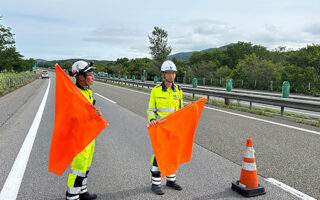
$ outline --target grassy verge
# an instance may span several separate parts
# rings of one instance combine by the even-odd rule
[[[25,72],[21,73],[0,73],[0,96],[2,96],[10,92],[27,84],[31,82],[36,79],[38,79],[40,75],[37,73],[28,72]]]
[[[320,118],[312,118],[304,115],[291,113],[289,112],[284,112],[284,117],[281,117],[281,114],[279,110],[276,110],[268,108],[264,108],[254,107],[250,111],[250,106],[241,104],[240,102],[230,102],[230,104],[229,105],[225,105],[224,101],[221,100],[211,99],[207,102],[207,104],[220,107],[251,113],[270,117],[275,118],[284,119],[286,120],[309,125],[320,127]],[[124,85],[124,84],[108,82],[108,84],[124,87],[142,91],[146,92],[150,92],[152,90],[148,88],[143,88],[134,86]],[[202,97],[195,97],[195,99],[190,95],[183,95],[183,99],[185,100],[192,101],[200,99]],[[105,81],[101,81],[99,82],[103,82]]]

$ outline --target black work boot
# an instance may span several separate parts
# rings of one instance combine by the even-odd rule
[[[85,192],[85,193],[80,194],[80,200],[92,200],[97,198],[97,195],[94,193],[90,194],[89,192]]]
[[[174,181],[167,181],[166,184],[166,186],[170,187],[176,190],[182,190],[182,187],[179,185]]]
[[[66,193],[66,200],[72,200],[70,199],[75,200],[80,200],[79,194],[71,194],[67,192]]]
[[[159,195],[163,195],[164,193],[161,189],[160,185],[158,185],[152,184],[151,190],[156,194]]]

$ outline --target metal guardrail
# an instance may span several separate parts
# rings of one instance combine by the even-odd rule
[[[193,93],[193,99],[195,94],[203,95],[207,96],[207,100],[209,100],[211,96],[216,97],[225,98],[225,103],[231,99],[245,101],[250,102],[250,109],[252,109],[252,102],[259,103],[276,106],[281,106],[281,116],[283,116],[285,106],[286,107],[304,110],[312,111],[316,112],[320,112],[320,102],[301,100],[289,98],[275,97],[269,96],[265,96],[253,94],[244,94],[240,93],[223,91],[194,88],[186,87],[182,87],[182,90],[187,93]],[[110,78],[96,78],[101,80],[115,82],[122,83],[130,85],[135,85],[144,87],[144,86],[149,88],[156,86],[156,84],[134,81],[122,80]]]
[[[254,91],[244,91],[236,89],[232,89],[232,92],[236,93],[247,94],[259,95],[275,97],[282,97],[282,94],[272,93],[266,93]],[[316,101],[320,102],[320,98],[318,97],[310,97],[291,95],[290,93],[290,98],[293,99],[303,100],[310,101]],[[196,88],[201,89],[212,90],[225,91],[225,88],[214,88],[199,86]],[[183,87],[184,86],[188,88],[192,88],[192,86],[190,85],[182,85],[184,84],[180,85]]]

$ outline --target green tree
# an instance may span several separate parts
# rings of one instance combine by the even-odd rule
[[[7,49],[8,48],[14,47],[15,41],[13,36],[15,35],[11,32],[11,28],[9,27],[4,27],[4,26],[0,24],[0,51],[3,51]],[[2,16],[0,16],[0,21],[2,18]]]
[[[242,42],[238,42],[238,43],[230,45],[228,47],[226,51],[226,52],[228,56],[228,60],[227,64],[230,69],[234,69],[237,65],[239,61],[240,60],[245,58],[245,56],[250,55],[254,53],[257,57],[261,58],[266,59],[269,57],[269,52],[265,47],[258,45],[253,45],[252,43]]]
[[[262,59],[261,59],[254,54],[250,54],[252,55],[245,56],[245,58],[239,61],[239,62],[232,74],[231,77],[236,80],[244,80],[246,88],[247,87],[256,89],[254,83],[258,83],[256,87],[256,88],[268,90],[270,85],[270,81],[274,81],[278,79],[277,76],[277,68],[275,64],[270,61]]]
[[[168,35],[167,31],[156,26],[152,32],[152,36],[148,36],[150,44],[149,48],[152,56],[153,62],[152,61],[151,72],[153,74],[160,74],[160,69],[161,65],[167,58],[170,53],[171,53],[172,49],[171,47],[167,45],[168,39]]]

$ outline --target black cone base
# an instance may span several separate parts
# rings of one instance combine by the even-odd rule
[[[232,182],[232,189],[242,195],[246,197],[252,197],[266,194],[264,187],[261,187],[259,184],[257,188],[252,189],[244,188],[239,185],[239,181],[235,181],[237,182]]]

